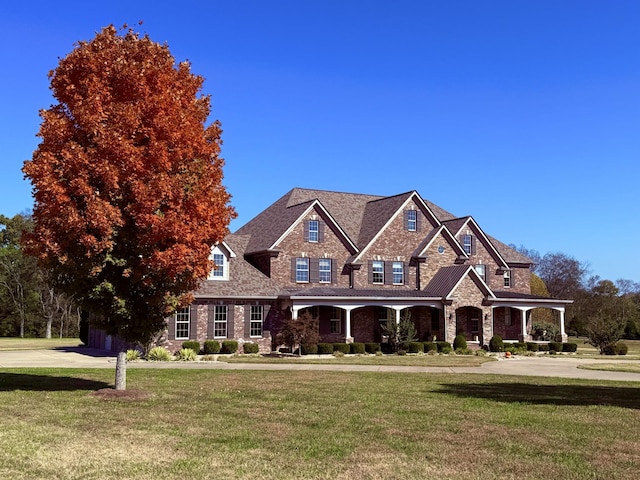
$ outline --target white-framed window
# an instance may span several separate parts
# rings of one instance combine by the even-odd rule
[[[250,316],[250,337],[262,337],[263,319],[263,305],[251,305]]]
[[[378,309],[378,319],[380,324],[384,326],[386,326],[389,320],[394,320],[395,318],[395,311],[391,309],[384,307],[382,307]]]
[[[410,231],[416,231],[417,229],[417,211],[415,210],[408,210],[407,213],[407,230]]]
[[[226,305],[214,305],[214,337],[219,338],[227,338],[227,323],[228,313]]]
[[[504,320],[506,326],[511,326],[512,324],[511,308],[506,307],[505,309]]]
[[[229,264],[227,255],[218,247],[220,246],[213,246],[210,258],[214,262],[214,267],[208,276],[208,280],[229,280],[229,273],[228,268]]]
[[[400,285],[404,284],[404,263],[402,262],[393,262],[393,284],[396,285]]]
[[[330,326],[330,333],[337,334],[341,333],[342,314],[342,310],[336,307],[331,307]]]
[[[384,261],[374,260],[372,263],[372,284],[384,284]]]
[[[308,223],[308,241],[310,242],[317,243],[319,240],[319,221],[317,220],[309,220]]]
[[[304,257],[296,258],[296,271],[295,276],[296,282],[303,283],[309,283],[309,258]]]
[[[466,254],[468,254],[468,255],[472,253],[472,235],[468,234],[464,234],[466,235],[463,235],[463,248]]]
[[[188,339],[189,337],[190,320],[189,307],[185,307],[177,310],[175,316],[175,339]]]
[[[319,283],[331,283],[332,279],[331,278],[331,258],[320,258],[318,263],[319,271]]]
[[[511,272],[507,270],[503,273],[504,287],[506,288],[510,288],[511,286]]]
[[[475,269],[478,274],[485,282],[487,281],[486,274],[486,266],[482,264],[477,264],[479,265],[475,265]]]

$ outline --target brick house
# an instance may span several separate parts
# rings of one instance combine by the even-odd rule
[[[277,348],[274,339],[281,321],[288,316],[295,318],[305,309],[318,319],[321,340],[333,342],[381,342],[381,323],[390,319],[400,320],[401,312],[408,308],[421,340],[437,339],[452,342],[456,334],[463,333],[469,342],[485,345],[495,333],[507,340],[529,340],[531,329],[530,311],[535,308],[548,308],[559,312],[561,336],[565,342],[564,313],[568,301],[530,295],[530,259],[486,234],[471,216],[457,217],[424,199],[415,191],[389,197],[294,188],[212,249],[212,257],[217,267],[194,295],[194,303],[168,319],[164,344],[172,351],[178,350],[184,340],[228,339],[259,343],[262,353]]]

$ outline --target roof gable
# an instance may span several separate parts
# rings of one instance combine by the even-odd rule
[[[487,235],[483,231],[472,217],[470,216],[443,222],[446,226],[451,228],[455,238],[466,226],[472,231],[485,247],[489,253],[496,261],[498,265],[508,269],[508,264],[501,254],[495,247]]]
[[[487,284],[482,279],[473,267],[469,265],[454,265],[456,266],[443,267],[438,270],[424,290],[431,296],[451,299],[454,293],[465,278],[469,277],[476,285],[481,292],[486,296],[491,298],[495,298],[495,296]]]
[[[469,258],[462,247],[445,225],[441,225],[441,226],[431,231],[423,240],[417,248],[413,256],[414,257],[424,257],[427,251],[432,245],[438,237],[443,236],[447,242],[456,252],[461,258]]]

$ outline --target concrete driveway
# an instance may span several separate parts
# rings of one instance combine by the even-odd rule
[[[495,362],[488,362],[479,367],[423,367],[314,364],[290,363],[272,364],[210,362],[130,362],[127,368],[176,368],[242,370],[303,370],[330,371],[426,373],[461,373],[536,376],[604,380],[629,381],[640,382],[640,373],[613,372],[579,369],[578,366],[593,363],[627,363],[640,364],[640,361],[620,360],[612,358],[602,359],[551,357],[516,357]],[[0,352],[0,368],[17,368],[36,367],[59,368],[115,368],[115,356],[108,352],[82,347],[64,349],[4,351]]]

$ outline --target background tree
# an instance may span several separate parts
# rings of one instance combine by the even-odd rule
[[[58,103],[40,112],[42,119],[39,135],[41,141],[31,160],[24,163],[23,172],[32,181],[35,200],[33,233],[26,236],[26,251],[39,259],[41,265],[50,271],[55,286],[72,297],[82,308],[93,313],[101,329],[130,343],[145,343],[165,325],[165,317],[192,300],[191,294],[213,267],[209,259],[211,246],[227,234],[227,227],[235,212],[228,204],[230,197],[221,183],[223,160],[219,157],[221,127],[217,121],[205,127],[210,111],[210,97],[199,95],[204,79],[191,73],[189,62],[176,63],[168,48],[130,30],[120,34],[110,25],[88,42],[79,42],[50,75],[52,93]],[[116,389],[126,389],[125,351],[118,353]]]
[[[590,291],[590,295],[586,317],[585,332],[588,338],[588,343],[598,348],[602,355],[605,351],[606,347],[613,344],[622,338],[626,324],[622,312],[622,303],[618,295],[619,291],[615,284],[609,280],[601,280],[594,284]]]

